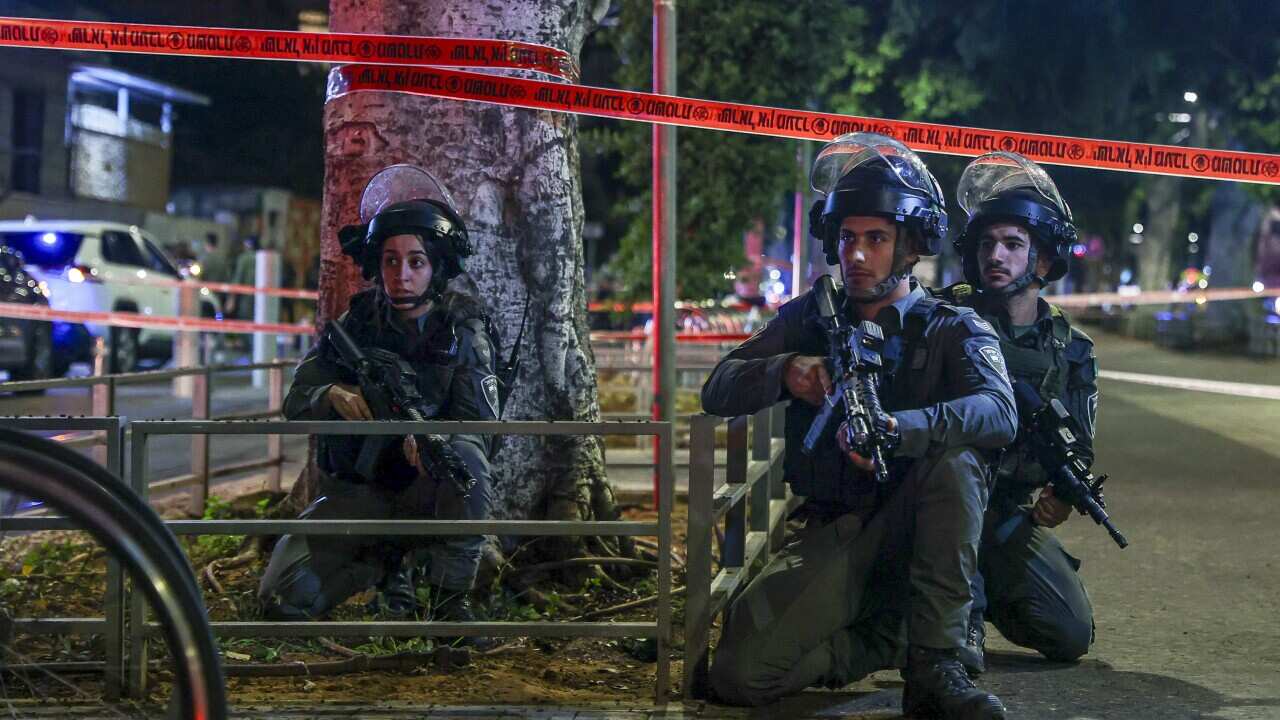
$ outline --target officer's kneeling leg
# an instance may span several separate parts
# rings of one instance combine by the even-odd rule
[[[385,571],[385,562],[373,551],[374,543],[358,536],[285,535],[277,543],[261,580],[258,594],[266,616],[278,619],[306,619],[322,617],[347,598],[377,583]],[[354,486],[349,488],[338,487],[315,501],[301,514],[300,519],[382,519],[390,516],[388,505],[367,486]]]
[[[467,442],[455,442],[450,445],[459,454],[477,482],[466,498],[460,497],[456,490],[446,482],[434,486],[433,496],[429,502],[430,508],[429,515],[439,519],[483,520],[489,518],[492,499],[489,479],[490,471],[487,459],[479,447]],[[485,540],[483,536],[453,536],[430,546],[430,583],[448,591],[470,591],[474,583]]]
[[[983,548],[983,565],[991,595],[989,617],[1005,637],[1016,644],[1034,649],[1053,661],[1073,661],[1086,654],[1093,639],[1093,621],[1092,608],[1085,588],[1078,574],[1079,561],[1068,554],[1054,534],[1048,529],[1027,524],[1001,545]]]
[[[866,529],[855,515],[847,515],[819,529],[808,531],[772,561],[731,606],[710,668],[711,687],[718,701],[739,705],[762,705],[814,685],[841,686],[866,673],[864,658],[867,648],[854,630],[862,609],[863,590],[879,551],[880,530],[875,520]]]

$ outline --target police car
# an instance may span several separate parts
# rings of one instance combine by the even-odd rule
[[[0,244],[23,256],[26,274],[38,285],[53,310],[130,312],[157,317],[173,317],[178,314],[182,291],[174,282],[186,282],[176,266],[149,234],[133,225],[95,221],[0,221]],[[87,323],[53,322],[50,333],[54,355],[53,374],[62,375],[73,360],[90,361],[96,338],[108,339],[110,371],[131,372],[142,358],[168,359],[172,354],[173,329],[123,328]],[[202,288],[197,293],[201,316],[221,318],[221,308],[215,296]]]

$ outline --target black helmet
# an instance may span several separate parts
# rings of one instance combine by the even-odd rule
[[[936,255],[947,228],[947,215],[941,188],[917,154],[895,139],[874,133],[851,133],[836,138],[820,149],[810,176],[811,188],[826,197],[814,203],[810,211],[810,234],[822,240],[827,263],[836,266],[839,228],[844,219],[853,216],[880,216],[889,218],[914,230],[922,243],[911,250],[921,255]]]
[[[977,252],[983,229],[998,221],[1014,222],[1026,227],[1033,240],[1029,250],[1027,271],[1002,291],[1007,294],[1017,292],[1035,280],[1043,286],[1064,276],[1068,269],[1071,246],[1076,242],[1077,234],[1069,207],[1043,168],[1019,154],[1007,152],[993,152],[975,159],[964,170],[957,189],[957,200],[967,216],[966,227],[954,244],[962,259],[965,277],[974,287],[982,288]],[[1050,253],[1050,270],[1042,277],[1035,274],[1039,252]]]
[[[473,253],[466,227],[456,210],[448,191],[430,173],[413,165],[399,164],[384,168],[369,181],[362,196],[360,209],[362,224],[344,227],[339,234],[343,252],[354,259],[366,280],[380,280],[381,247],[387,238],[402,234],[410,234],[418,236],[432,264],[433,273],[431,286],[419,303],[424,302],[432,295],[438,295],[449,281],[464,271],[463,259]]]

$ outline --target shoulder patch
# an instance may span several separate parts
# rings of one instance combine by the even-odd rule
[[[964,311],[957,313],[970,332],[976,335],[986,335],[998,337],[994,327],[977,313],[969,308],[959,308]]]
[[[484,397],[491,410],[494,417],[496,418],[500,417],[498,383],[497,375],[487,375],[481,382]]]
[[[1005,362],[1002,353],[998,347],[989,345],[985,345],[979,348],[979,352],[985,362],[1001,376],[1006,382],[1010,382]]]

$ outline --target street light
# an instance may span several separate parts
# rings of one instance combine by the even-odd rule
[[[1198,100],[1198,95],[1196,92],[1188,90],[1189,91],[1185,91],[1183,96],[1185,101],[1189,103],[1196,103]]]

